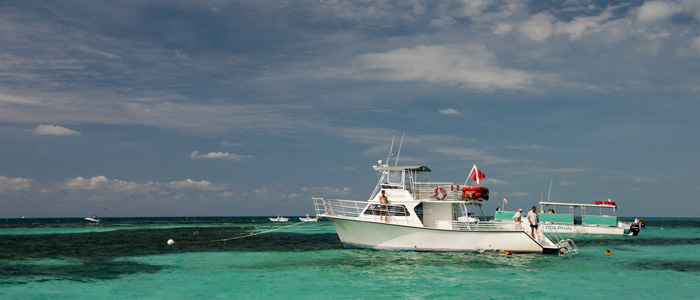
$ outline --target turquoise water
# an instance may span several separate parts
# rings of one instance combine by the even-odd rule
[[[541,298],[545,299],[656,298],[693,299],[699,294],[700,266],[700,219],[648,219],[646,228],[636,237],[576,236],[575,240],[581,252],[577,255],[561,257],[555,255],[523,254],[506,256],[501,253],[454,253],[381,251],[343,248],[329,222],[306,223],[280,229],[284,225],[268,222],[266,218],[232,218],[107,218],[98,226],[85,224],[79,219],[16,219],[0,220],[0,299],[84,299],[97,297],[115,299],[259,299],[263,298],[312,299],[461,299],[469,297],[492,299],[512,299]],[[222,243],[206,241],[236,238]],[[604,256],[605,249],[610,249],[614,256]],[[168,238],[181,243],[167,245]]]

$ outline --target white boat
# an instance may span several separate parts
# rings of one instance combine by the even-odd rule
[[[289,218],[282,217],[278,214],[279,215],[275,218],[269,218],[270,221],[275,222],[288,222],[289,220]]]
[[[315,222],[319,221],[320,218],[316,217],[310,217],[309,214],[306,214],[306,217],[299,217],[300,221],[305,222]]]
[[[89,216],[84,218],[86,221],[94,223],[100,223],[100,221],[101,221],[99,217],[95,215],[91,215]]]
[[[467,213],[472,206],[481,210],[482,203],[488,199],[488,189],[480,198],[474,197],[474,193],[465,190],[474,188],[462,186],[462,191],[459,183],[447,182],[428,182],[428,174],[431,170],[425,166],[390,166],[379,161],[379,165],[373,167],[379,179],[374,191],[368,200],[364,201],[313,198],[317,216],[325,218],[331,221],[342,243],[350,247],[414,251],[495,251],[544,253],[575,252],[576,248],[571,240],[559,240],[555,242],[540,232],[533,238],[527,227],[527,232],[513,223],[483,222],[474,222]],[[389,205],[381,204],[379,200],[383,191],[388,198]],[[468,217],[460,220],[460,215]]]
[[[637,219],[635,222],[622,222],[617,219],[617,205],[612,201],[595,201],[595,204],[566,203],[558,202],[539,202],[540,211],[539,215],[540,227],[545,233],[572,234],[618,235],[622,235],[637,236],[640,231],[644,226],[642,222]],[[512,221],[513,216],[515,212],[501,211],[494,216],[494,220],[504,222]],[[523,222],[528,222],[524,215],[523,216]]]

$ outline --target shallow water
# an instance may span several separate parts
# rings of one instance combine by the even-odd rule
[[[128,218],[124,219],[105,219],[99,226],[87,225],[78,219],[0,219],[0,299],[72,299],[97,297],[154,299],[175,298],[202,299],[219,298],[258,299],[265,297],[299,299],[337,298],[344,299],[453,299],[469,297],[499,299],[505,298],[594,299],[605,297],[628,298],[695,298],[700,292],[697,282],[700,278],[700,219],[650,219],[638,237],[578,236],[574,238],[581,252],[577,255],[561,257],[555,255],[521,254],[506,256],[499,252],[469,253],[404,252],[351,249],[342,247],[330,222],[306,223],[279,229],[294,222],[280,224],[268,222],[266,218]],[[180,242],[169,246],[168,238]],[[602,255],[609,248],[614,256]],[[223,242],[206,241],[237,238]]]

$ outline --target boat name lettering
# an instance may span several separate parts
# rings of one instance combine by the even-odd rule
[[[573,230],[572,226],[553,225],[545,225],[545,229],[550,230]]]

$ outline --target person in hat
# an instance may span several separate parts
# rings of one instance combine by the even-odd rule
[[[513,217],[513,219],[516,225],[516,227],[520,227],[521,220],[522,214],[522,209],[519,209],[515,214]]]

